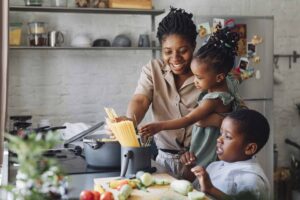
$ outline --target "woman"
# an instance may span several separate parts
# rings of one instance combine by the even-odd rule
[[[157,37],[162,47],[162,59],[153,59],[147,65],[143,67],[138,84],[133,97],[129,103],[127,111],[127,118],[135,119],[137,124],[140,123],[151,105],[153,118],[154,121],[159,121],[173,119],[181,117],[190,112],[196,105],[196,99],[199,94],[193,83],[193,75],[191,71],[190,66],[196,44],[197,33],[195,24],[192,20],[192,15],[181,9],[172,8],[167,16],[163,18],[158,27]],[[191,130],[191,126],[182,129],[163,131],[159,134],[155,135],[154,139],[158,150],[158,154],[156,158],[157,162],[175,174],[179,173],[179,163],[180,153],[186,151],[190,144]]]

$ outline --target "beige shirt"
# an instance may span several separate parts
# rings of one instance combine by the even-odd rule
[[[153,120],[156,121],[168,120],[180,118],[184,116],[197,106],[197,98],[200,92],[195,87],[193,81],[195,77],[192,76],[186,80],[179,90],[177,91],[175,84],[173,73],[168,65],[164,65],[162,60],[152,59],[147,65],[143,67],[137,87],[134,94],[142,94],[148,97],[148,98],[152,103],[152,108]],[[156,144],[159,149],[165,149],[180,150],[190,145],[192,125],[188,127],[180,129],[162,131],[154,136]]]

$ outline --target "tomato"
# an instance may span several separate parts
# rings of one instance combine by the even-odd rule
[[[107,191],[102,194],[101,193],[101,197],[100,200],[114,200],[113,194],[111,192]]]
[[[100,196],[101,196],[99,192],[97,191],[92,191],[94,198],[94,200],[100,200]]]
[[[92,191],[88,190],[83,190],[80,194],[80,200],[94,200],[94,195]]]

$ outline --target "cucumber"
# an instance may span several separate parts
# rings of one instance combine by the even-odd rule
[[[143,185],[147,187],[151,185],[153,182],[153,178],[151,174],[146,172],[140,177],[140,179]]]
[[[192,191],[194,192],[189,192],[188,195],[188,200],[201,200],[205,198],[205,194],[202,192],[196,191]]]
[[[189,181],[185,180],[174,180],[176,181],[172,181],[171,185],[170,185],[172,190],[181,194],[185,196],[187,196],[188,192],[191,192],[193,190],[193,186],[192,185]]]
[[[127,184],[122,186],[118,195],[118,199],[121,200],[125,200],[129,197],[132,192],[132,188],[128,185]]]

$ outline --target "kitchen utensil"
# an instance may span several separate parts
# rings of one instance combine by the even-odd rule
[[[67,7],[67,0],[51,0],[51,6],[54,7]]]
[[[120,158],[121,151],[121,147],[119,142],[117,141],[103,141],[104,138],[109,138],[109,136],[105,134],[97,134],[93,135],[87,136],[83,138],[84,150],[85,159],[88,165],[94,167],[118,167],[118,169],[121,165],[121,156]]]
[[[141,47],[150,47],[150,42],[149,35],[147,34],[141,34],[139,37],[138,46]]]
[[[46,27],[46,23],[44,22],[29,22],[28,25],[29,29],[29,33],[32,34],[42,34],[47,33]]]
[[[42,6],[43,0],[24,0],[26,6]]]
[[[113,41],[112,44],[112,46],[117,47],[130,47],[131,45],[131,41],[128,36],[124,35],[125,34],[121,34],[117,36],[116,36]]]
[[[60,45],[63,44],[64,40],[64,36],[62,32],[58,31],[50,31],[48,34],[48,45],[52,47],[58,46],[62,46]]]
[[[151,149],[148,145],[148,147],[123,147],[122,145],[121,150],[121,172],[120,176],[123,177],[131,177],[135,176],[136,173],[141,170],[144,171],[151,171]]]

